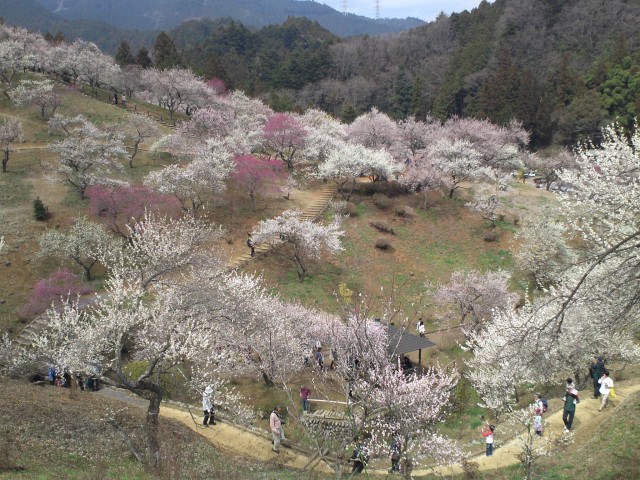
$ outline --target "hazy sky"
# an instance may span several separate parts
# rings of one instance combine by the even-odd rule
[[[426,21],[432,21],[442,11],[448,14],[465,10],[470,10],[478,6],[481,0],[379,0],[380,10],[380,17],[397,18],[416,17]],[[336,10],[343,11],[345,1],[347,6],[346,12],[369,17],[376,18],[376,0],[318,0],[321,3],[325,3]]]

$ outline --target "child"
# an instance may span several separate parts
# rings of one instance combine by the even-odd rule
[[[485,439],[486,445],[486,456],[492,456],[494,439],[493,437],[495,426],[487,424],[483,426],[481,433]]]
[[[534,400],[533,409],[534,409],[533,424],[534,430],[538,436],[542,436],[542,415],[544,408],[541,395],[537,392],[534,396]]]

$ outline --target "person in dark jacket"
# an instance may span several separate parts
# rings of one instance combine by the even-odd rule
[[[604,359],[601,357],[594,356],[593,362],[590,367],[589,372],[593,382],[594,398],[600,398],[600,385],[598,382],[602,375],[605,369]]]

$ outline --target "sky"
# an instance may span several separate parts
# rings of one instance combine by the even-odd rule
[[[379,0],[380,18],[397,18],[416,17],[426,21],[434,20],[439,13],[443,11],[448,14],[465,10],[470,10],[478,6],[482,0]],[[344,5],[345,1],[347,6],[346,12],[373,18],[376,18],[376,0],[321,0],[316,0],[340,11],[344,11]]]

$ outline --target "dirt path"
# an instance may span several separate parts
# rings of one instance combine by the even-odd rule
[[[586,389],[582,394],[581,401],[577,407],[572,430],[575,435],[576,440],[585,440],[591,437],[593,433],[604,420],[609,417],[610,412],[616,408],[630,396],[640,390],[640,384],[630,384],[626,382],[621,382],[614,387],[618,396],[606,409],[599,413],[600,400],[589,397],[590,389]],[[490,458],[482,455],[471,458],[470,461],[477,463],[481,470],[491,470],[506,467],[520,462],[516,457],[521,451],[519,438],[515,438],[503,445],[499,445],[500,439],[500,428],[498,427],[496,434],[496,440],[499,446]],[[563,434],[564,425],[562,419],[563,410],[560,410],[544,417],[545,426],[543,435],[545,439],[556,437]],[[455,465],[451,467],[437,467],[413,471],[415,476],[421,476],[429,474],[450,475],[459,474],[463,472],[460,465]],[[377,471],[373,473],[382,473]]]
[[[205,427],[200,424],[202,417],[200,410],[192,409],[190,414],[188,410],[167,405],[163,403],[160,410],[160,415],[165,418],[176,420],[204,437],[219,449],[234,455],[240,455],[246,458],[263,463],[270,463],[300,470],[307,468],[313,459],[296,448],[289,448],[286,441],[281,445],[280,453],[272,452],[272,445],[266,428],[262,431],[252,431],[247,428],[233,424],[216,417],[216,425]],[[99,395],[124,402],[130,405],[146,409],[148,404],[144,401],[121,389],[105,388],[99,391]],[[330,474],[334,472],[326,463],[314,461],[312,471]]]
[[[232,454],[241,456],[255,461],[264,462],[300,470],[307,468],[313,458],[295,448],[282,448],[279,454],[273,452],[268,432],[254,431],[218,419],[215,426],[203,427],[200,423],[201,418],[199,410],[192,410],[195,420],[187,410],[162,404],[160,415],[180,422],[204,437],[219,449]],[[577,441],[588,440],[601,423],[607,419],[612,411],[624,402],[631,395],[640,391],[640,384],[631,384],[623,382],[616,385],[617,399],[602,412],[597,412],[601,401],[591,398],[582,399],[577,409],[573,429]],[[520,452],[519,438],[515,438],[500,446],[500,428],[495,434],[498,446],[491,457],[480,455],[473,457],[469,461],[476,462],[481,470],[494,470],[519,463],[517,456]],[[545,417],[545,438],[561,436],[563,431],[562,409]],[[143,408],[147,408],[147,403],[125,391],[109,388],[100,391],[101,395]],[[451,467],[443,466],[418,469],[412,473],[416,477],[432,474],[447,476],[463,473],[461,466],[457,464]],[[327,474],[335,473],[326,463],[314,461],[312,470]],[[370,468],[367,472],[372,475],[387,476],[388,472],[386,468]],[[585,396],[590,393],[585,390]]]

